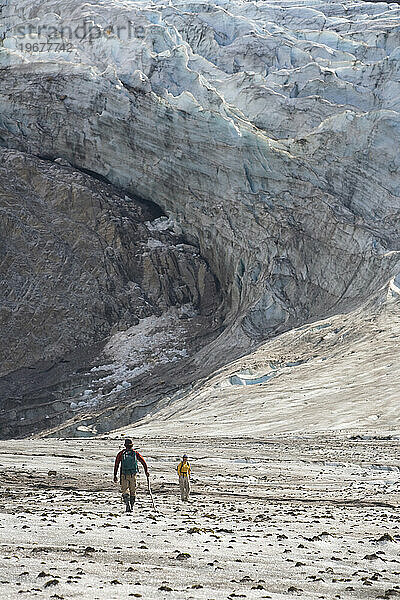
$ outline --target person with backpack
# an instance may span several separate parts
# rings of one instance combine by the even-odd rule
[[[190,492],[190,479],[191,469],[190,464],[187,459],[188,459],[187,454],[183,454],[182,460],[177,467],[177,471],[179,479],[181,498],[182,501],[188,501]]]
[[[114,483],[117,483],[117,476],[119,468],[121,465],[120,477],[121,493],[126,506],[126,512],[132,512],[135,501],[136,487],[136,478],[139,471],[138,466],[138,461],[142,464],[147,478],[149,478],[149,474],[147,465],[140,453],[133,449],[133,441],[130,439],[126,439],[124,443],[125,448],[118,453],[115,460],[114,469]]]

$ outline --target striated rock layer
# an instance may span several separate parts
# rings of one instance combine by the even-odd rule
[[[170,366],[195,352],[218,331],[220,298],[218,283],[196,250],[170,229],[170,224],[157,208],[121,194],[115,188],[74,170],[13,151],[0,149],[0,238],[1,242],[0,327],[2,338],[0,349],[0,393],[3,398],[1,423],[4,433],[24,433],[61,422],[77,411],[112,402],[118,393],[129,390],[134,379],[145,374],[151,379],[155,370],[166,364]]]
[[[76,0],[1,0],[3,42],[0,51],[0,145],[52,160],[59,158],[103,178],[131,195],[156,203],[185,237],[198,247],[221,285],[225,332],[197,357],[193,366],[210,370],[246,351],[267,338],[307,322],[358,308],[400,271],[400,181],[399,176],[400,8],[395,4],[312,0],[296,2],[183,1],[129,2],[102,0],[93,4]],[[122,302],[128,321],[133,310],[125,298]]]

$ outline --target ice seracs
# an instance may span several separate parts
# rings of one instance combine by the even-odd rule
[[[398,59],[400,9],[397,5],[323,2],[247,3],[232,1],[208,3],[176,2],[99,2],[92,6],[78,0],[35,2],[18,1],[3,4],[4,36],[1,58],[3,65],[14,65],[2,75],[2,143],[39,154],[41,148],[106,177],[111,181],[159,204],[200,247],[224,287],[232,319],[243,318],[246,334],[257,337],[366,298],[368,288],[388,279],[396,257],[366,251],[369,246],[398,250],[398,234],[388,236],[386,228],[398,215],[398,189],[389,183],[397,178],[399,70]],[[71,32],[71,52],[25,51],[35,34],[41,38],[49,28]],[[6,86],[18,89],[27,84],[31,89],[29,111],[23,94],[5,95]],[[42,78],[54,109],[50,116],[43,108]],[[383,215],[376,227],[374,209]],[[318,242],[314,241],[308,230],[315,230]],[[19,121],[19,133],[12,124]]]

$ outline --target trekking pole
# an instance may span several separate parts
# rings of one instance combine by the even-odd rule
[[[158,512],[155,506],[153,495],[152,493],[150,484],[150,480],[149,476],[147,476],[147,480],[148,490],[151,500],[154,512]]]

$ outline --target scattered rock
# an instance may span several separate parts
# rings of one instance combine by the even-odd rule
[[[289,593],[299,593],[303,592],[303,590],[294,586],[290,586],[287,591]]]
[[[381,536],[381,537],[374,541],[379,542],[396,542],[396,541],[389,533],[385,533],[385,534]]]
[[[45,583],[44,588],[46,588],[60,584],[58,579],[51,579]]]
[[[177,559],[175,560],[186,560],[190,558],[192,556],[188,553],[184,553],[180,552],[175,558]]]

